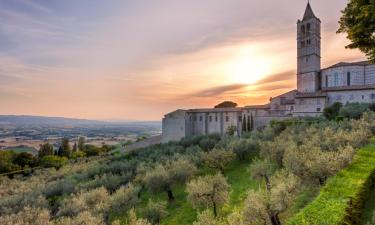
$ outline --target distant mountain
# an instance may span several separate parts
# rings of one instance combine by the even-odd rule
[[[6,124],[18,126],[32,125],[47,126],[106,126],[127,126],[136,127],[140,126],[145,127],[149,126],[154,127],[161,127],[161,123],[157,121],[153,122],[144,121],[136,122],[110,122],[94,120],[81,119],[58,117],[31,116],[29,115],[0,115],[0,124]]]

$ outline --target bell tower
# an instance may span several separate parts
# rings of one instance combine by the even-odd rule
[[[305,93],[316,92],[319,88],[319,75],[321,68],[321,23],[320,19],[315,16],[311,7],[310,3],[308,2],[304,15],[302,20],[298,20],[297,25],[297,91]]]

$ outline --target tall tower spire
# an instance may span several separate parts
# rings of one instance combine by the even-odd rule
[[[299,92],[316,92],[319,88],[319,74],[321,67],[321,27],[321,23],[320,19],[316,17],[309,2],[308,1],[302,20],[298,20],[297,25],[297,56],[298,60],[297,67],[297,88]]]

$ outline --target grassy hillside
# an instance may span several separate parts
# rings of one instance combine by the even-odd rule
[[[37,170],[30,176],[0,177],[0,224],[44,224],[48,225],[83,224],[141,224],[148,225],[152,222],[165,225],[211,224],[236,225],[285,223],[310,205],[322,187],[330,184],[332,179],[339,171],[348,166],[359,148],[367,143],[375,128],[375,114],[367,114],[359,120],[336,122],[319,119],[305,121],[301,120],[273,123],[262,130],[244,134],[241,138],[229,136],[223,137],[216,135],[188,137],[178,142],[156,145],[123,153],[71,160],[68,164],[56,170],[52,168]],[[214,205],[218,216],[214,217]]]

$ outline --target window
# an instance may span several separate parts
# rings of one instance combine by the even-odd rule
[[[317,108],[316,111],[319,112],[321,111],[321,108]]]
[[[307,55],[306,60],[306,64],[308,62],[309,58]]]
[[[193,117],[194,122],[195,121],[197,121],[197,118],[195,114]]]
[[[294,106],[290,106],[290,110],[293,111],[294,110]]]
[[[201,115],[199,118],[199,121],[203,121],[203,117]]]
[[[209,116],[209,122],[212,122],[212,116]]]
[[[375,94],[374,93],[370,95],[371,100],[372,99],[375,99]]]
[[[227,119],[225,119],[227,123],[228,121],[229,123],[229,116],[224,117]]]
[[[305,41],[301,41],[300,46],[301,44],[301,48],[304,48],[305,46]]]
[[[339,77],[337,71],[334,75],[334,86],[339,86]]]
[[[301,28],[302,35],[305,35],[306,33],[305,25],[302,25]]]
[[[218,117],[219,116],[215,115],[215,122],[218,122]]]
[[[307,32],[309,32],[311,27],[310,23],[307,23],[307,27],[306,28]]]
[[[328,87],[328,75],[326,75],[325,78],[325,86]]]
[[[362,95],[362,99],[364,99],[364,95]]]
[[[238,121],[242,121],[242,116],[238,116]]]
[[[347,86],[350,86],[351,84],[351,73],[349,72],[347,72]]]

